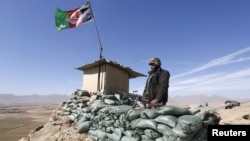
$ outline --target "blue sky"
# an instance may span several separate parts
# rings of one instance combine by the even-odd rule
[[[245,0],[137,0],[91,0],[91,3],[100,37],[103,48],[103,55],[106,59],[114,61],[131,68],[136,71],[146,74],[149,70],[148,61],[151,57],[159,57],[162,61],[162,67],[169,70],[171,74],[170,82],[169,95],[171,96],[195,94],[216,95],[231,97],[249,97],[250,87],[250,7],[249,9],[250,1]],[[85,64],[91,63],[99,59],[99,45],[98,38],[93,21],[82,25],[76,28],[67,29],[60,32],[56,30],[54,17],[56,8],[64,10],[70,10],[78,7],[85,3],[85,0],[10,0],[2,0],[0,6],[0,15],[2,19],[0,23],[0,93],[10,93],[18,95],[37,94],[62,94],[69,95],[77,89],[81,88],[82,82],[82,72],[75,69]],[[142,91],[146,81],[146,77],[141,77],[130,80],[130,91],[137,90]]]

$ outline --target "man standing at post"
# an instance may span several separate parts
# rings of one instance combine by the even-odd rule
[[[148,76],[147,80],[143,94],[143,96],[148,97],[150,100],[149,107],[151,108],[157,106],[161,106],[166,105],[166,104],[168,100],[168,91],[170,74],[168,70],[165,70],[161,68],[161,61],[159,58],[155,57],[149,60],[149,66],[150,64],[151,71],[148,72],[149,76]]]

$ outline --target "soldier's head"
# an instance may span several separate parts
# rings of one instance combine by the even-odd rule
[[[155,57],[151,58],[149,61],[149,65],[151,66],[151,70],[155,70],[153,69],[158,68],[161,66],[161,60],[159,58]]]

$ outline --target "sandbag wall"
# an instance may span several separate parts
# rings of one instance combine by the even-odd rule
[[[171,106],[165,106],[153,109],[148,109],[141,107],[133,107],[129,105],[124,105],[124,102],[119,100],[113,95],[104,95],[94,101],[90,102],[91,97],[89,93],[85,91],[77,91],[72,94],[72,99],[64,105],[63,112],[63,116],[68,116],[76,125],[77,133],[89,133],[90,138],[95,141],[153,141],[188,141],[190,140],[195,141],[204,140],[206,137],[206,128],[208,124],[216,124],[219,116],[215,113],[211,112],[213,110],[204,108],[195,110],[195,113],[188,110],[188,109]]]

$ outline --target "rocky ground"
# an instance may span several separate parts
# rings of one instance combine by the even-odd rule
[[[83,133],[81,134],[77,133],[76,126],[74,123],[70,122],[70,120],[66,118],[61,118],[55,115],[59,114],[57,113],[53,113],[50,118],[50,121],[43,125],[35,129],[30,131],[30,133],[28,136],[21,139],[18,141],[36,141],[40,140],[40,141],[44,140],[49,141],[56,141],[54,140],[63,141],[87,141],[87,140],[91,141],[90,137],[89,139],[87,133]],[[237,107],[233,107],[232,109],[226,109],[223,106],[215,107],[216,110],[219,114],[221,119],[219,123],[219,124],[223,125],[228,124],[241,124],[250,125],[250,102],[246,102],[241,104],[241,105]],[[54,112],[58,111],[57,112],[61,110],[62,106]],[[194,104],[192,108],[195,108]]]
[[[76,125],[67,118],[61,118],[55,115],[61,114],[60,113],[63,103],[48,105],[34,103],[32,104],[23,104],[21,105],[15,104],[11,106],[9,105],[1,105],[0,112],[0,120],[4,122],[0,124],[7,126],[6,119],[17,119],[18,123],[18,127],[10,127],[0,130],[1,137],[13,136],[13,139],[4,138],[10,141],[16,141],[17,139],[16,137],[14,140],[14,136],[19,137],[18,141],[57,141],[87,141],[87,140],[91,141],[87,133],[79,134],[76,129]],[[220,103],[213,104],[209,103],[209,107],[210,106],[216,109],[219,114],[221,119],[219,124],[223,125],[230,124],[250,125],[250,102],[242,102],[240,106],[233,107],[232,109],[226,109],[223,107],[223,103],[219,102]],[[198,104],[190,104],[186,105],[187,104],[179,105],[175,106],[189,108],[191,110],[201,105]],[[23,123],[19,123],[21,119],[27,119],[26,125]],[[38,123],[31,126],[31,124],[28,124],[28,120],[34,122]],[[25,134],[18,134],[22,131],[27,130]],[[170,104],[174,105],[175,101]]]

